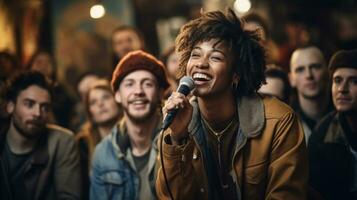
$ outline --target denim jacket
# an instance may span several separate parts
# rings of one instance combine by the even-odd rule
[[[90,197],[91,200],[106,200],[110,199],[121,200],[135,200],[139,199],[139,192],[140,180],[139,175],[136,171],[135,165],[131,155],[130,144],[129,138],[124,128],[124,121],[119,126],[115,126],[110,134],[101,141],[97,146],[95,150],[92,166]],[[154,181],[155,181],[155,167],[157,152],[156,139],[153,139],[151,150],[148,163],[148,174],[147,178],[149,179],[151,190],[153,195],[156,196]],[[154,133],[157,133],[156,129]],[[155,136],[158,134],[152,134]]]

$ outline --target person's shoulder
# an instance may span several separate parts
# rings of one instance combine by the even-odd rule
[[[334,111],[332,111],[328,113],[320,119],[316,125],[315,129],[314,130],[314,131],[318,131],[327,126],[331,124],[331,123],[337,121],[335,120],[337,116],[337,112],[333,110]]]
[[[292,108],[288,105],[281,101],[275,97],[269,96],[262,96],[264,107],[265,115],[266,119],[275,119],[280,118],[287,115],[294,115],[294,112]]]
[[[91,131],[93,131],[90,123],[89,122],[85,122],[80,128],[79,130],[75,135],[75,137],[78,142],[83,141],[87,141],[90,136],[91,138]]]
[[[113,141],[116,134],[113,133],[115,132],[112,132],[106,136],[96,145],[94,154],[95,158],[100,160],[105,157],[108,158],[108,156],[114,155],[116,147],[114,147]]]
[[[310,143],[321,142],[323,141],[326,136],[329,132],[329,127],[332,126],[338,127],[338,123],[337,114],[339,114],[335,111],[331,111],[331,112],[325,115],[316,125],[310,138]],[[334,134],[336,134],[335,132]]]
[[[121,158],[124,157],[124,156],[116,145],[114,145],[113,137],[115,137],[115,134],[111,133],[104,138],[102,140],[95,148],[93,159],[93,166],[98,170],[114,169],[123,168],[124,166]]]
[[[47,124],[46,126],[48,133],[49,137],[54,138],[69,138],[74,139],[74,135],[72,131],[66,128],[53,124]]]
[[[97,145],[95,149],[96,152],[104,151],[105,149],[110,148],[110,147],[112,144],[112,138],[114,137],[112,133],[109,134],[102,139]]]
[[[47,129],[47,139],[49,154],[52,155],[56,155],[57,151],[59,155],[63,155],[68,153],[72,153],[76,152],[76,147],[77,145],[74,136],[73,132],[68,129],[65,128],[54,124],[48,124],[46,125]]]

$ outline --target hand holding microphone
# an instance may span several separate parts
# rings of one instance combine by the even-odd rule
[[[187,128],[191,120],[193,108],[189,102],[189,100],[186,96],[194,89],[194,82],[192,78],[188,76],[184,76],[186,77],[181,78],[177,91],[172,93],[172,94],[166,102],[163,111],[165,117],[163,123],[163,128],[165,131],[169,126],[172,132],[171,135],[171,139],[175,141],[179,141],[187,135]]]

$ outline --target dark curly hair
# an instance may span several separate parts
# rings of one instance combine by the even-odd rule
[[[47,90],[50,95],[52,100],[52,89],[51,85],[43,74],[37,71],[29,70],[24,70],[26,71],[21,71],[15,74],[8,81],[6,85],[5,92],[6,100],[9,101],[16,102],[17,98],[21,91],[25,90],[29,87],[33,85],[35,85]]]
[[[184,75],[186,70],[186,66],[191,54],[191,52],[197,43],[208,41],[212,39],[219,39],[219,42],[225,42],[232,53],[234,59],[232,63],[234,67],[233,70],[240,78],[238,86],[234,91],[237,96],[248,96],[255,93],[265,81],[264,73],[266,68],[265,57],[265,52],[263,47],[259,43],[260,38],[258,32],[243,30],[243,22],[237,17],[232,9],[227,9],[226,13],[219,11],[208,12],[202,13],[200,17],[189,22],[181,28],[180,32],[176,39],[176,50],[181,54],[180,63],[180,76]]]

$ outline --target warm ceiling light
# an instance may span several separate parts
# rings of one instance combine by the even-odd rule
[[[236,0],[234,4],[234,8],[237,12],[241,13],[245,13],[249,11],[251,7],[251,3],[250,0]]]
[[[102,6],[104,5],[98,4],[94,5],[90,8],[90,16],[95,19],[97,19],[103,17],[105,14],[105,8]]]

